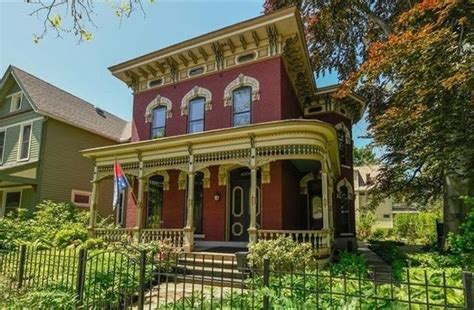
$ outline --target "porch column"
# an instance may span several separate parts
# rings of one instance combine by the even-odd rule
[[[252,137],[252,143],[250,163],[251,180],[250,193],[250,224],[248,229],[249,237],[249,242],[251,243],[257,241],[257,221],[256,217],[257,207],[257,175],[256,154],[256,150],[254,146],[253,139]]]
[[[91,195],[90,212],[90,220],[88,230],[89,230],[89,234],[92,238],[93,237],[97,219],[97,209],[98,205],[99,189],[97,177],[98,172],[98,168],[94,163],[94,174],[92,182],[92,191]]]
[[[323,218],[323,229],[328,229],[330,228],[329,223],[329,217],[328,196],[328,175],[327,171],[324,167],[321,171],[322,192],[322,198]]]
[[[141,238],[141,230],[143,227],[144,205],[144,191],[146,187],[146,179],[143,175],[143,163],[140,158],[139,166],[138,189],[136,207],[135,236],[135,240],[136,242],[140,242]],[[132,190],[133,192],[133,187]]]
[[[194,240],[194,179],[195,175],[194,168],[194,157],[190,151],[188,170],[188,182],[187,201],[186,224],[184,228],[184,252],[191,252],[193,248]]]

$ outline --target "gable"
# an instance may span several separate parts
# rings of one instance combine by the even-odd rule
[[[0,119],[12,115],[16,115],[16,114],[33,110],[31,104],[27,98],[24,94],[23,91],[17,82],[10,73],[0,91]],[[18,110],[12,111],[12,105],[16,100],[20,100],[20,105]]]

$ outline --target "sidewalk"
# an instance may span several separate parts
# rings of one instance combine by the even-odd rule
[[[362,241],[358,241],[358,252],[365,257],[373,278],[382,282],[390,282],[392,278],[391,279],[392,270],[391,266],[383,260],[375,253],[369,249],[368,244]]]

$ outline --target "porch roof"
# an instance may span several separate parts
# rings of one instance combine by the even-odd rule
[[[196,133],[179,135],[117,145],[84,150],[80,152],[86,157],[95,160],[97,166],[103,166],[112,165],[114,160],[119,160],[124,164],[129,164],[135,167],[128,170],[137,170],[138,168],[135,164],[140,161],[145,162],[154,162],[153,167],[167,169],[177,168],[185,170],[188,164],[188,159],[191,152],[195,157],[196,164],[203,166],[241,162],[246,160],[251,156],[249,151],[252,147],[256,148],[257,159],[261,164],[274,160],[290,159],[297,158],[312,159],[327,162],[329,170],[336,175],[340,174],[336,131],[331,124],[316,120],[294,119],[296,120],[282,120],[230,128],[212,130]],[[151,163],[146,166],[151,168]]]

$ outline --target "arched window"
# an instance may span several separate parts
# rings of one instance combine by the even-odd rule
[[[204,119],[205,105],[206,99],[203,97],[197,97],[189,101],[189,105],[188,126],[188,133],[200,132],[204,131]]]
[[[350,232],[350,205],[349,192],[348,187],[344,185],[340,189],[340,197],[341,227],[341,231],[344,232]]]
[[[146,228],[161,228],[163,221],[163,216],[162,218],[163,210],[163,201],[164,181],[164,177],[161,175],[155,175],[149,178],[147,200],[148,200],[147,213]]]
[[[237,89],[233,91],[233,106],[232,104],[233,112],[232,124],[234,127],[239,126],[246,125],[251,123],[251,118],[252,88],[247,86],[243,87]]]
[[[353,198],[353,191],[352,187],[350,183],[347,179],[342,179],[344,180],[339,181],[337,185],[337,198],[339,199],[340,211],[339,219],[341,232],[346,233],[350,233],[352,228],[351,225],[350,214],[351,210],[350,205],[351,207],[351,202]]]
[[[152,113],[151,132],[151,137],[152,139],[156,138],[163,137],[165,136],[166,122],[166,107],[164,106],[160,106],[158,107],[153,109]]]
[[[340,123],[335,126],[337,132],[338,146],[340,161],[341,165],[349,165],[349,148],[351,144],[351,138],[349,129],[342,123]]]

